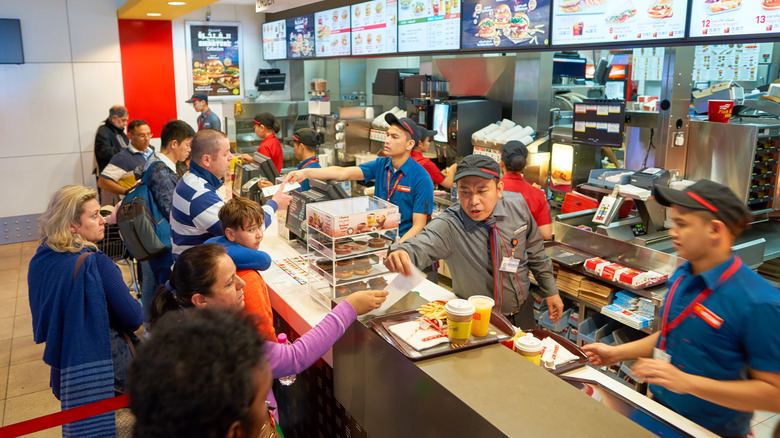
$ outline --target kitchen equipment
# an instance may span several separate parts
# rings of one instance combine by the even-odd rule
[[[438,133],[434,140],[440,143],[446,144],[446,155],[450,157],[470,155],[473,151],[473,147],[471,137],[473,133],[491,123],[502,118],[501,102],[490,100],[445,100],[434,105],[431,129],[436,130]]]

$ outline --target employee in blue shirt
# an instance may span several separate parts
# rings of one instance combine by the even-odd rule
[[[777,325],[780,320],[780,292],[743,263],[730,249],[753,216],[744,205],[726,186],[707,180],[701,180],[681,191],[660,187],[655,188],[656,199],[663,205],[671,207],[672,227],[669,234],[679,255],[688,260],[676,270],[669,280],[670,287],[661,312],[660,330],[640,340],[615,347],[597,343],[582,347],[594,365],[599,366],[639,358],[631,370],[635,376],[647,382],[656,400],[720,436],[744,437],[750,435],[750,423],[754,410],[780,412],[780,332]]]
[[[307,168],[311,169],[315,169],[321,168],[319,161],[316,154],[317,148],[322,142],[321,134],[310,128],[301,128],[293,134],[293,150],[296,159],[300,162],[297,167],[299,170]],[[310,184],[308,178],[300,183],[302,192],[310,189]]]
[[[287,183],[300,182],[310,178],[330,180],[348,180],[375,181],[375,196],[386,200],[398,206],[401,218],[399,229],[401,242],[419,233],[427,223],[427,218],[434,208],[432,180],[423,167],[410,158],[410,153],[422,136],[420,130],[415,122],[408,118],[399,119],[394,115],[389,113],[384,117],[390,125],[383,149],[385,156],[359,166],[345,167],[333,166],[321,169],[308,168],[290,172],[284,181]]]

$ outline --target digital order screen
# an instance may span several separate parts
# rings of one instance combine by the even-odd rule
[[[397,53],[397,39],[398,27],[397,0],[375,0],[351,6],[352,34],[352,55],[367,55],[393,53]]]
[[[544,45],[548,44],[550,32],[549,14],[550,10],[550,0],[466,0],[463,5],[461,48],[466,49],[484,49]]]
[[[286,29],[286,24],[285,20],[273,21],[275,22],[263,23],[262,28],[263,56],[265,60],[282,60],[287,58]]]
[[[462,0],[436,0],[428,1],[406,0],[399,0],[398,16],[399,20],[399,52],[407,52],[455,50],[460,49],[461,8],[463,4]]]

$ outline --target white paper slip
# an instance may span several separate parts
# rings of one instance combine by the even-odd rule
[[[441,336],[440,332],[416,320],[397,324],[388,327],[389,330],[417,351],[420,351],[449,341],[447,336]]]
[[[281,184],[268,187],[262,189],[263,196],[267,198],[273,196],[278,190]],[[295,190],[302,186],[298,183],[294,183],[286,184],[283,192],[286,193],[292,190]]]
[[[426,279],[426,275],[416,267],[412,266],[411,268],[412,272],[410,276],[406,276],[399,274],[389,283],[385,289],[389,293],[385,302],[377,309],[371,312],[373,314],[383,314],[389,308],[402,298],[416,286]]]

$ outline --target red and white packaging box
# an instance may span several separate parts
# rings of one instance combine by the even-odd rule
[[[612,263],[601,267],[601,272],[598,273],[602,277],[612,281],[617,281],[617,279],[622,272],[628,270],[626,267],[616,263]]]
[[[598,257],[594,257],[585,261],[584,266],[587,269],[594,272],[598,272],[598,268],[601,266],[605,266],[612,263],[608,261]]]
[[[650,279],[647,272],[640,271],[635,269],[628,269],[621,272],[617,277],[616,281],[627,285],[633,287],[638,287],[645,283],[647,283]]]

